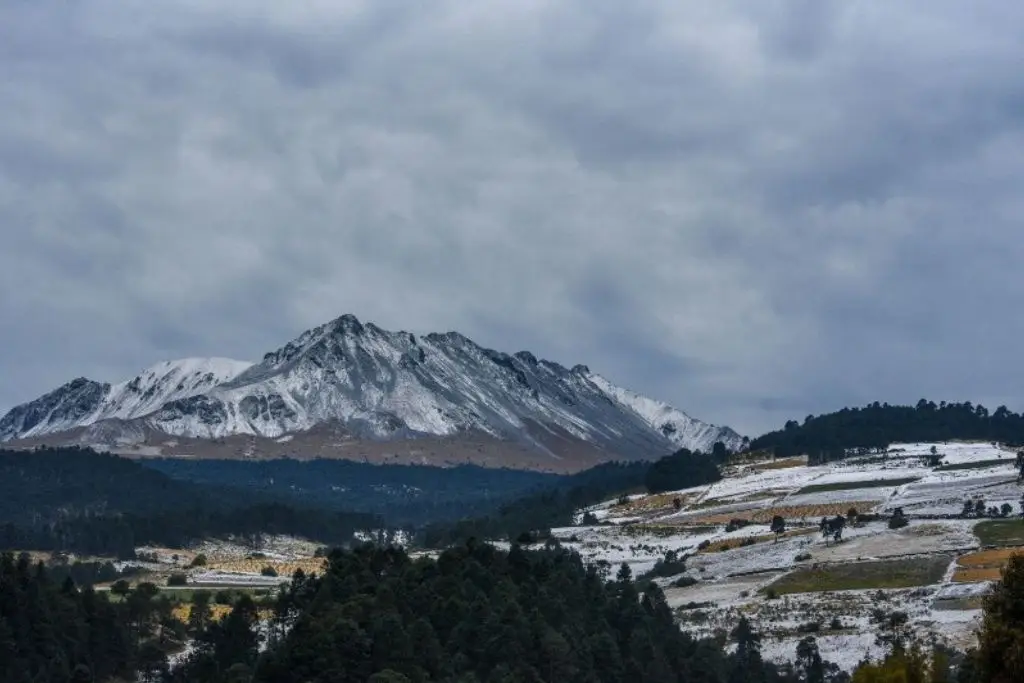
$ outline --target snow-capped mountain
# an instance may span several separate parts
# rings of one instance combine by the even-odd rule
[[[281,440],[326,424],[340,424],[352,438],[380,441],[424,437],[450,437],[470,433],[485,434],[499,441],[514,441],[554,455],[557,449],[552,444],[575,440],[604,451],[608,458],[654,458],[681,447],[708,450],[718,440],[735,449],[742,439],[733,430],[703,423],[671,407],[616,386],[582,365],[570,369],[523,352],[511,355],[483,348],[456,332],[418,336],[405,332],[390,332],[347,315],[308,331],[254,364],[222,359],[194,359],[158,364],[128,382],[111,386],[80,378],[32,402],[15,408],[0,420],[0,440],[32,438],[87,426],[90,434],[115,432],[120,440],[149,432],[191,439],[221,439],[241,434]]]
[[[32,402],[14,408],[0,420],[0,441],[16,438],[32,437],[95,424],[104,420],[130,420],[143,417],[157,410],[169,401],[184,399],[210,390],[246,370],[252,363],[222,358],[188,358],[175,361],[165,361],[152,366],[130,380],[116,384],[101,383],[83,378],[78,378]]]

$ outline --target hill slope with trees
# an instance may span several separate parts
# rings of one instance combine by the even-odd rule
[[[860,408],[848,408],[818,416],[807,416],[802,423],[792,420],[786,423],[783,429],[770,432],[750,441],[749,451],[769,450],[777,457],[807,454],[817,462],[843,458],[846,449],[883,449],[893,443],[940,442],[954,440],[977,440],[1016,444],[1024,443],[1024,415],[1012,412],[1003,405],[991,412],[983,406],[970,403],[936,403],[922,399],[914,406],[900,406],[877,402]]]

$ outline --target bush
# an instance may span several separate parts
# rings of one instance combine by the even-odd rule
[[[685,557],[680,557],[676,551],[672,550],[666,552],[664,558],[658,560],[653,568],[643,576],[644,578],[669,577],[683,573],[686,569]]]
[[[820,622],[814,621],[801,624],[797,626],[797,631],[800,633],[816,633],[821,630],[821,626]]]
[[[730,520],[725,529],[725,531],[728,533],[732,532],[750,525],[750,522],[745,519],[738,518]]]
[[[704,550],[711,546],[711,541],[709,540],[704,540],[697,546],[698,550]]]
[[[185,574],[179,573],[172,573],[167,580],[167,586],[186,586],[188,582]]]
[[[834,617],[830,623],[830,629],[834,631],[841,630],[845,627],[839,617]]]
[[[890,518],[888,522],[888,529],[899,529],[907,526],[909,522],[900,508]]]
[[[278,572],[271,566],[266,566],[261,569],[261,575],[268,577],[278,577]]]
[[[203,567],[207,565],[207,557],[203,554],[200,553],[195,556],[190,565],[192,567]]]
[[[691,577],[687,576],[682,576],[672,582],[672,586],[679,588],[683,588],[691,586],[696,584],[699,582],[697,580]]]
[[[230,606],[233,604],[233,598],[229,591],[222,590],[217,592],[214,596],[214,601],[216,604]]]
[[[774,588],[770,587],[765,589],[765,596],[767,600],[775,600],[779,598],[777,592]]]
[[[812,559],[812,555],[808,552],[798,554],[795,558],[795,562],[801,562],[808,561]]]

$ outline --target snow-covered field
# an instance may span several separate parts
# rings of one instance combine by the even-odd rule
[[[733,628],[741,613],[750,616],[764,635],[764,656],[774,660],[793,660],[797,642],[807,635],[815,636],[823,656],[849,670],[865,657],[881,653],[872,619],[878,610],[907,612],[912,630],[926,642],[941,642],[960,649],[970,646],[981,617],[980,600],[991,588],[991,582],[952,583],[956,558],[981,547],[973,528],[984,519],[960,517],[965,501],[984,500],[986,508],[1012,505],[1011,518],[1021,518],[1024,489],[1017,481],[1014,452],[988,443],[897,444],[884,454],[873,454],[823,466],[798,465],[767,470],[768,463],[734,467],[721,482],[656,497],[633,496],[625,506],[609,501],[578,513],[590,512],[600,523],[551,530],[563,545],[577,550],[588,563],[607,562],[613,575],[624,562],[636,576],[649,572],[668,550],[686,557],[686,574],[658,578],[684,629],[703,635]],[[884,587],[887,576],[879,577],[880,585],[854,590],[825,590],[814,582],[834,568],[882,560],[926,563],[946,572],[927,586]],[[817,527],[822,515],[846,514],[847,506],[880,518],[844,528],[842,542],[827,542]],[[815,571],[793,575],[810,578],[796,592],[776,597],[766,588],[782,577],[814,567]],[[774,541],[767,523],[775,513],[785,516],[788,534]],[[900,506],[911,521],[902,529],[890,530],[886,519]],[[725,523],[734,518],[754,519],[757,523],[727,532]],[[933,448],[942,459],[940,468],[927,465]],[[684,588],[672,585],[684,576],[697,582]],[[671,503],[676,496],[684,503],[679,511]]]

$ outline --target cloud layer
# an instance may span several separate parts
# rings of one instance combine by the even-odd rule
[[[1024,369],[1015,356],[1024,331],[1024,280],[1017,275],[1024,256],[1024,82],[1020,78],[1024,9],[1002,0],[891,3],[818,0],[707,3],[507,0],[490,2],[175,0],[154,4],[98,0],[87,3],[0,3],[0,321],[0,410],[32,398],[77,375],[118,381],[161,359],[194,355],[257,357],[306,329],[348,311],[391,329],[458,330],[483,344],[509,351],[525,348],[570,365],[582,361],[619,383],[671,402],[694,414],[753,434],[795,417],[868,401],[971,400],[1024,409]]]

